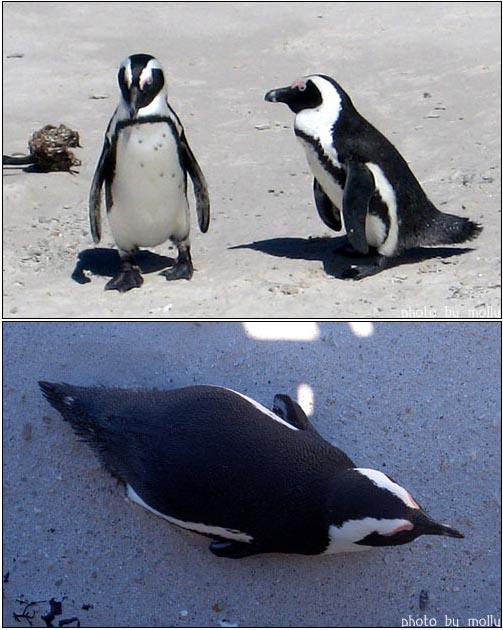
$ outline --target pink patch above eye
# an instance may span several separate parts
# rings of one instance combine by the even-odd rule
[[[418,509],[420,509],[420,507],[410,494],[409,492],[408,495],[408,496],[413,508]]]
[[[301,80],[298,80],[291,84],[292,89],[293,88],[299,88],[304,89],[306,88],[306,84],[305,81]]]
[[[413,525],[409,522],[396,528],[390,532],[386,534],[382,534],[382,535],[387,536],[392,536],[402,531],[409,531],[413,529]]]

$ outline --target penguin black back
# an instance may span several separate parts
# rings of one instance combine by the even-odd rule
[[[398,208],[406,208],[410,211],[400,214],[402,238],[395,254],[412,247],[462,243],[476,238],[482,230],[481,226],[471,220],[439,211],[430,200],[406,161],[393,144],[375,127],[356,110],[349,96],[335,80],[325,75],[319,75],[336,88],[341,96],[342,106],[340,114],[332,133],[337,140],[338,151],[342,157],[348,156],[361,162],[369,162],[377,164],[386,163],[386,171],[393,185],[397,198]],[[378,203],[378,199],[374,198],[371,203]]]
[[[193,386],[169,391],[127,390],[116,388],[84,388],[41,382],[40,386],[46,398],[70,423],[78,435],[95,449],[105,466],[125,482],[136,481],[140,490],[147,492],[149,498],[151,489],[141,476],[146,459],[154,462],[158,472],[172,477],[179,471],[191,466],[194,476],[211,477],[220,489],[230,483],[225,469],[248,471],[242,481],[240,492],[253,494],[257,486],[259,476],[264,478],[264,483],[285,484],[298,466],[300,476],[304,474],[304,467],[308,465],[311,477],[330,474],[355,465],[346,455],[326,442],[309,423],[307,429],[302,430],[248,398],[225,388],[210,386]],[[219,458],[208,458],[208,452],[225,452],[226,462],[225,468]],[[161,511],[167,507],[152,497],[154,507]],[[182,473],[178,482],[184,486],[189,481]],[[268,448],[264,452],[264,441]]]

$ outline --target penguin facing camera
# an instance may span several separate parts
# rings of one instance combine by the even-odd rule
[[[269,91],[265,96],[265,101],[285,103],[295,114],[294,130],[305,151],[308,163],[314,177],[313,188],[315,203],[320,217],[327,226],[335,231],[340,231],[344,225],[349,243],[342,253],[358,259],[344,271],[343,278],[359,279],[379,272],[389,264],[390,260],[410,248],[460,243],[475,239],[482,230],[481,226],[468,219],[440,212],[428,198],[404,159],[390,141],[357,112],[350,98],[337,82],[328,76],[315,74],[296,81],[290,86]]]
[[[175,524],[213,539],[209,548],[217,556],[236,558],[271,552],[313,555],[367,550],[373,547],[400,545],[411,542],[421,535],[439,535],[464,538],[460,532],[429,517],[407,490],[380,471],[357,467],[346,454],[323,439],[310,422],[301,407],[286,395],[276,395],[271,411],[247,396],[226,388],[213,386],[193,386],[168,391],[77,386],[39,382],[43,395],[83,440],[89,443],[107,469],[125,484],[128,497],[145,508]]]
[[[141,247],[154,247],[170,240],[178,247],[178,257],[174,266],[162,272],[167,280],[190,279],[193,274],[190,246],[190,220],[187,196],[187,174],[192,178],[199,226],[203,234],[209,228],[210,206],[206,181],[197,161],[189,146],[183,127],[177,115],[168,102],[164,72],[158,60],[148,54],[133,54],[120,64],[118,79],[121,95],[120,102],[109,123],[89,194],[90,225],[94,243],[101,240],[101,198],[104,185],[109,225],[121,259],[121,271],[106,284],[105,289],[124,292],[142,285],[143,279],[135,262],[135,255]]]

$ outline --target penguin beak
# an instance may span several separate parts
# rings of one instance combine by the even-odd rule
[[[440,535],[458,538],[465,538],[462,533],[448,525],[439,523],[433,520],[425,514],[423,512],[418,519],[416,516],[415,524],[421,531],[421,535]]]
[[[141,105],[140,103],[142,95],[140,89],[136,86],[132,86],[129,93],[129,108],[130,118],[135,119],[137,115],[138,109],[139,111]]]
[[[434,523],[432,529],[427,533],[431,535],[441,535],[458,538],[464,538],[464,535],[460,531],[453,528],[448,525],[438,523]]]
[[[265,97],[265,101],[272,102],[279,102],[288,103],[292,93],[291,87],[282,88],[274,89],[266,93]]]

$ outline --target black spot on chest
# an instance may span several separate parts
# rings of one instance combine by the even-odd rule
[[[107,211],[108,213],[113,206],[112,183],[116,173],[117,150],[117,142],[120,132],[129,127],[135,127],[139,129],[144,125],[148,126],[152,124],[163,123],[167,126],[175,141],[176,145],[179,162],[181,166],[186,186],[187,174],[183,159],[183,151],[179,132],[173,120],[166,116],[153,115],[135,120],[130,119],[119,121],[116,125],[111,139],[109,152],[107,162],[105,166],[105,191]],[[163,145],[161,141],[154,149],[156,151]],[[166,139],[168,131],[162,133],[162,137]],[[143,144],[143,139],[138,137],[138,144]],[[161,177],[165,176],[161,173]]]

